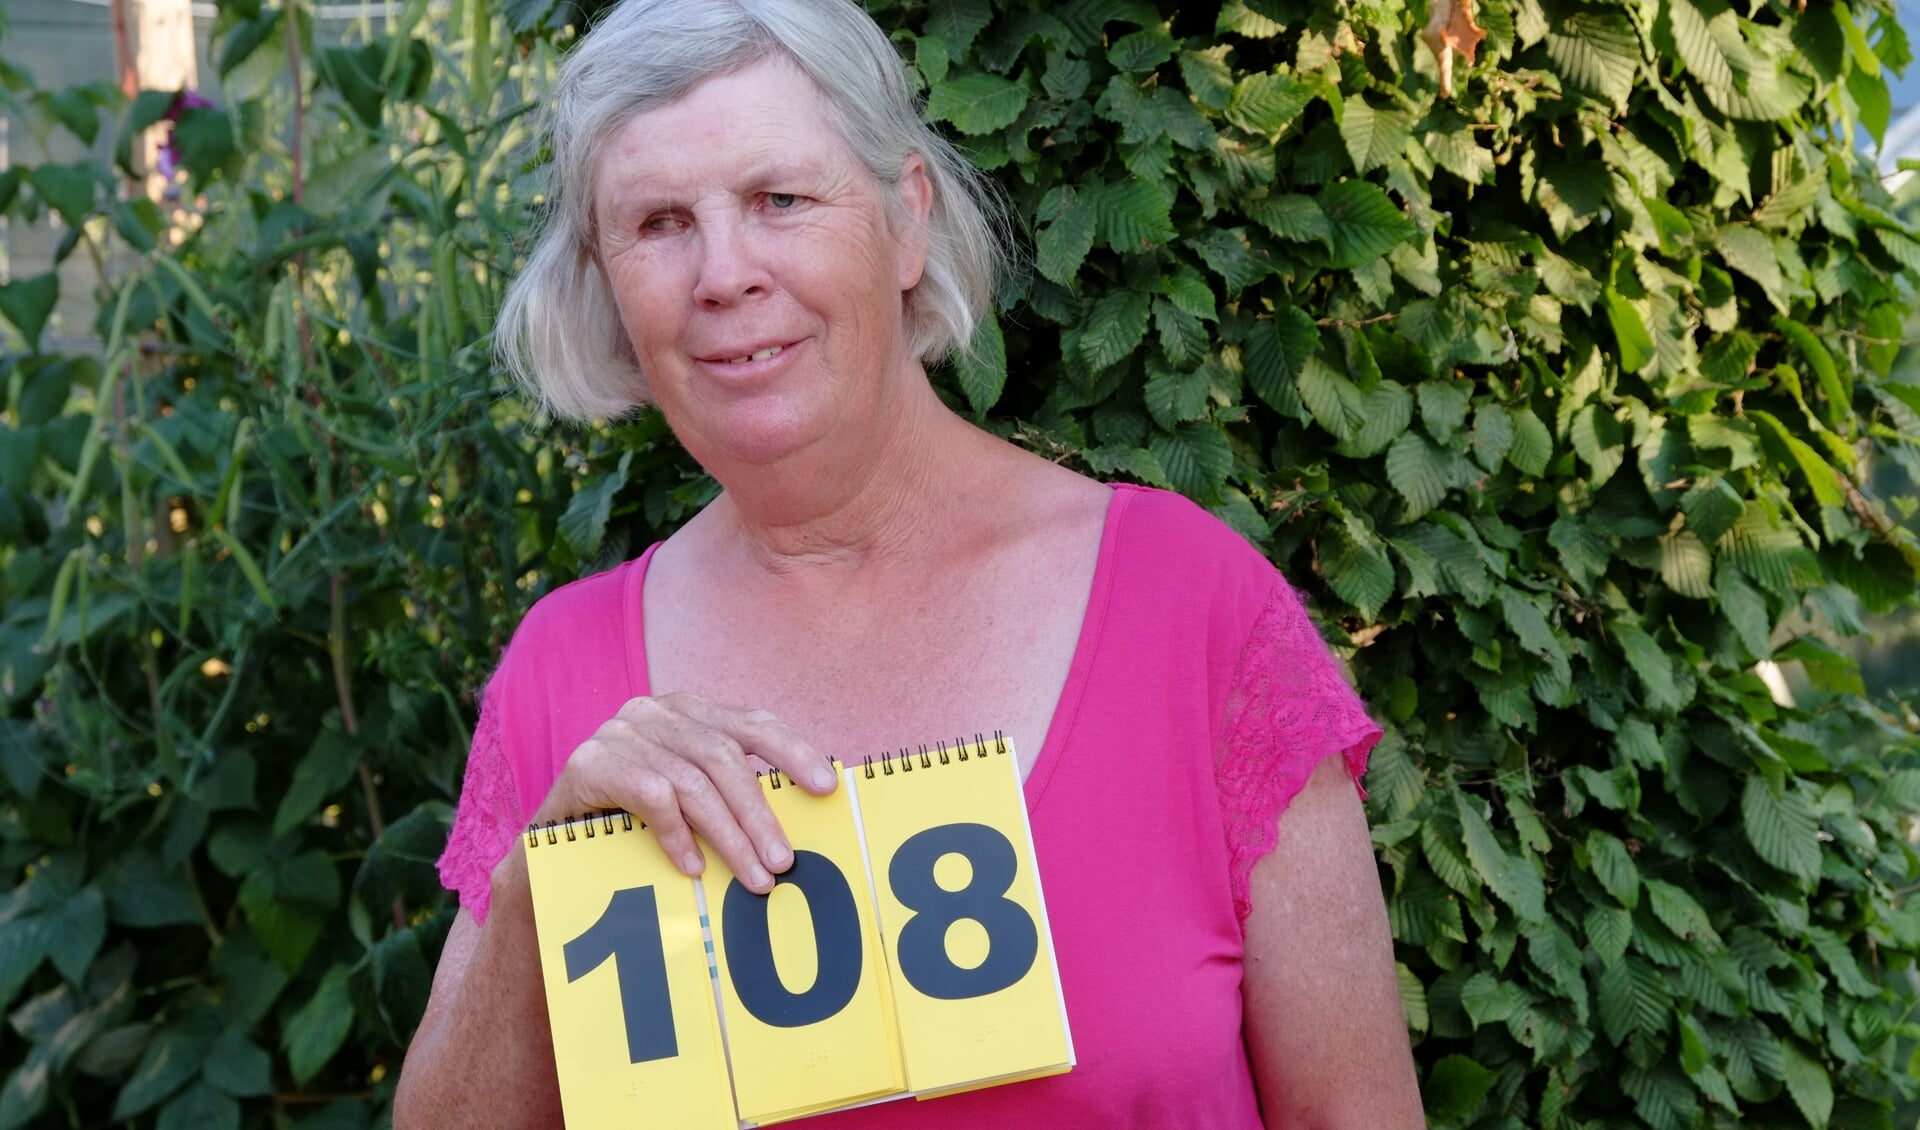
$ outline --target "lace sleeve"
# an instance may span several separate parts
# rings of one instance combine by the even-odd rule
[[[492,686],[483,696],[481,714],[474,736],[449,842],[437,865],[443,887],[456,893],[460,903],[477,921],[484,922],[490,906],[492,871],[511,849],[521,826],[517,792],[502,742]]]
[[[1311,623],[1296,591],[1278,578],[1240,653],[1229,695],[1223,741],[1217,755],[1216,772],[1231,868],[1231,888],[1237,917],[1244,923],[1250,912],[1251,873],[1255,863],[1275,847],[1279,817],[1327,754],[1341,753],[1357,788],[1371,749],[1381,734]]]

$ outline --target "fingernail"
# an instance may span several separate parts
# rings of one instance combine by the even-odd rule
[[[766,861],[771,868],[778,868],[786,866],[792,858],[791,850],[787,844],[781,841],[775,841],[769,847],[766,854]]]
[[[829,768],[824,768],[815,769],[813,776],[813,784],[816,789],[825,790],[831,789],[836,781],[836,774]]]
[[[697,852],[690,852],[683,857],[682,868],[688,875],[693,876],[700,874],[703,869],[703,860]]]
[[[751,870],[748,876],[749,884],[754,887],[771,887],[774,881],[771,875],[763,867],[755,866]]]

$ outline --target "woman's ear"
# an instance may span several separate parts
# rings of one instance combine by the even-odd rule
[[[929,221],[933,200],[933,189],[924,158],[917,152],[905,157],[897,184],[896,194],[903,230],[896,232],[896,238],[899,285],[903,293],[914,288],[923,276],[929,250]]]

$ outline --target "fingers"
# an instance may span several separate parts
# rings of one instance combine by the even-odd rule
[[[669,858],[688,875],[699,875],[706,863],[696,835],[704,840],[745,886],[761,894],[773,889],[773,875],[791,866],[793,852],[765,797],[747,755],[754,753],[814,793],[830,792],[838,782],[829,762],[771,713],[716,704],[689,694],[633,699],[574,752],[542,811],[590,808],[624,808],[642,817]]]
[[[802,738],[770,711],[745,709],[711,703],[692,695],[668,695],[666,699],[689,717],[727,734],[745,751],[756,755],[810,792],[820,795],[832,792],[839,782],[830,760]]]

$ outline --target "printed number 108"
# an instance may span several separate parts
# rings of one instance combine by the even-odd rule
[[[979,823],[951,823],[925,829],[905,840],[888,865],[886,879],[895,898],[912,912],[899,929],[896,949],[901,975],[915,991],[934,999],[955,1000],[989,995],[1018,983],[1031,968],[1038,951],[1038,931],[1028,911],[1006,896],[1015,878],[1018,856],[1000,831]],[[746,1011],[769,1026],[792,1028],[816,1024],[840,1012],[856,994],[865,958],[854,891],[840,868],[824,855],[799,849],[789,871],[777,877],[777,885],[793,885],[805,896],[812,924],[818,972],[812,985],[796,994],[780,981],[773,958],[767,897],[753,894],[735,880],[727,886],[721,909],[726,964],[735,990]],[[594,924],[563,946],[569,983],[614,960],[631,1063],[671,1058],[678,1054],[657,905],[652,885],[616,890]],[[969,919],[983,928],[989,941],[986,959],[972,969],[953,962],[945,944],[949,926]],[[964,888],[948,891],[934,880],[934,864],[949,854],[966,858],[972,875]]]

